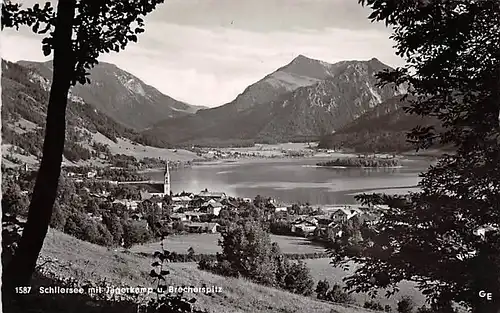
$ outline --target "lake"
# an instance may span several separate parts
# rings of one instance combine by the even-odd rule
[[[428,158],[417,157],[403,159],[401,168],[386,168],[372,169],[352,168],[348,169],[317,167],[316,163],[333,159],[322,157],[311,157],[296,159],[279,159],[241,160],[234,162],[215,162],[204,164],[196,164],[189,168],[183,168],[171,171],[171,188],[174,193],[185,191],[197,193],[206,188],[212,191],[222,191],[231,196],[252,198],[258,195],[275,198],[286,203],[307,202],[313,205],[342,204],[356,204],[354,197],[358,193],[371,192],[402,193],[415,190],[420,179],[417,174],[427,169],[431,162]],[[162,180],[163,172],[151,172],[147,174],[154,180]]]

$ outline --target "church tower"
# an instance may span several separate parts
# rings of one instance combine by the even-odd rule
[[[164,173],[164,195],[170,195],[171,191],[170,178],[169,166],[169,162],[167,160]]]

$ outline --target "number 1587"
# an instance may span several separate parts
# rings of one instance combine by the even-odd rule
[[[18,294],[29,294],[31,290],[32,287],[28,286],[29,287],[17,287],[15,288],[15,292]]]

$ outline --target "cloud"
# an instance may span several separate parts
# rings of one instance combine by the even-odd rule
[[[366,11],[351,0],[286,0],[292,6],[287,8],[279,7],[285,0],[260,0],[251,1],[217,0],[171,0],[147,19],[146,32],[140,36],[138,44],[132,44],[123,52],[104,55],[100,60],[113,63],[137,76],[169,96],[195,105],[217,106],[231,101],[249,85],[289,62],[299,54],[333,63],[342,60],[377,58],[390,65],[400,65],[403,61],[394,55],[388,29],[375,27],[366,20]],[[2,57],[14,61],[22,59],[45,60],[41,52],[40,37],[35,37],[27,31],[17,33],[8,30],[2,32]],[[235,23],[227,25],[220,21],[233,17]],[[321,8],[323,13],[313,18]]]

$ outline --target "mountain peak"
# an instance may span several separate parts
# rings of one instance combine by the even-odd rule
[[[302,54],[300,54],[292,60],[289,64],[308,63],[324,63],[324,62],[319,60],[308,57]]]

